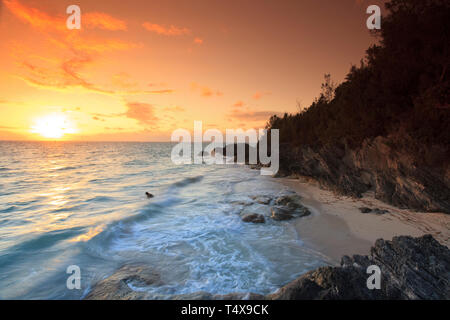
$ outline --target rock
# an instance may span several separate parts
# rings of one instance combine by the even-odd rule
[[[373,209],[366,207],[362,207],[358,209],[363,213],[372,213],[381,215],[382,214],[389,213],[389,211],[387,210],[377,208]]]
[[[289,220],[294,218],[294,216],[291,212],[290,210],[285,209],[281,207],[272,207],[271,210],[271,217],[273,220],[280,221]]]
[[[388,213],[390,212],[387,210],[376,208],[372,210],[374,211],[373,212],[376,214],[381,214],[379,215],[383,214]]]
[[[265,221],[265,219],[263,215],[254,213],[248,213],[250,214],[246,214],[242,217],[242,221],[245,222],[260,223],[264,223]]]
[[[266,205],[270,204],[270,203],[272,200],[272,198],[268,196],[255,196],[251,198],[257,203]]]
[[[301,197],[294,193],[295,194],[283,195],[276,198],[274,202],[275,206],[284,208],[292,211],[291,214],[292,214],[299,217],[309,215],[310,213],[308,209],[302,205],[301,201]]]
[[[359,208],[360,212],[364,213],[368,213],[372,212],[372,209],[367,207],[361,207]]]
[[[302,198],[296,194],[290,194],[288,195],[282,195],[276,198],[274,202],[275,205],[289,206],[293,208],[295,208],[300,205],[301,207],[300,199]]]
[[[340,267],[322,267],[301,276],[283,287],[273,294],[267,296],[268,299],[392,299],[439,299],[446,300],[450,299],[450,249],[440,244],[430,235],[416,238],[405,236],[394,237],[391,242],[379,239],[371,249],[370,254],[366,256],[356,255],[352,257],[343,256]],[[366,283],[369,276],[366,272],[370,265],[377,265],[381,270],[381,289],[368,289]]]
[[[105,279],[100,281],[96,284],[85,298],[87,300],[138,300],[147,298],[145,292],[135,291],[130,288],[130,284],[137,287],[140,286],[147,286],[157,284],[161,284],[160,278],[158,274],[148,267],[144,265],[124,265],[116,271],[110,276]]]
[[[250,206],[254,204],[250,199],[238,199],[240,200],[235,200],[230,202],[231,204],[241,206]]]
[[[309,210],[301,204],[300,199],[302,198],[295,193],[291,193],[289,194],[284,194],[277,197],[274,201],[274,206],[271,210],[271,215],[272,219],[279,221],[284,220],[288,220],[293,218],[306,216],[310,214]]]

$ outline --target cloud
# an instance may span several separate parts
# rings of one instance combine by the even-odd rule
[[[18,0],[4,0],[6,7],[19,19],[29,24],[44,34],[51,43],[61,50],[62,59],[54,58],[41,59],[37,56],[39,62],[33,61],[31,57],[37,57],[32,48],[22,47],[15,56],[22,71],[15,76],[31,86],[61,91],[78,87],[93,92],[112,95],[154,94],[171,93],[171,89],[148,91],[129,88],[120,85],[109,87],[93,83],[83,76],[81,71],[98,59],[100,53],[128,50],[142,46],[139,44],[117,39],[105,38],[82,32],[66,29],[65,16],[51,16],[41,10],[23,5]],[[126,30],[125,22],[102,12],[83,13],[82,21],[87,28],[98,28],[110,30]]]
[[[192,82],[191,85],[191,90],[195,92],[199,92],[201,96],[206,97],[219,96],[217,97],[223,96],[223,93],[221,91],[212,89],[206,86],[203,86],[198,84],[194,82]]]
[[[131,90],[136,88],[138,84],[134,81],[133,81],[131,77],[128,73],[124,72],[119,72],[121,73],[114,74],[112,77],[111,81],[114,86],[117,87],[128,90]]]
[[[97,116],[93,116],[92,119],[98,121],[103,121],[103,122],[107,120],[100,118]]]
[[[266,95],[270,95],[272,93],[270,92],[257,92],[251,97],[255,100],[258,100],[262,98],[262,97]]]
[[[23,71],[14,76],[35,87],[59,91],[64,91],[79,88],[92,92],[109,95],[127,95],[150,94],[170,94],[175,91],[171,89],[145,90],[140,89],[137,83],[133,81],[129,75],[125,73],[114,74],[111,78],[111,84],[107,86],[103,85],[99,85],[87,80],[82,74],[83,69],[95,62],[95,58],[91,55],[79,51],[77,56],[60,61],[56,60],[52,62],[50,66],[42,66],[37,63],[27,61],[25,58],[19,59],[24,61],[18,63]]]
[[[3,0],[3,2],[8,9],[17,17],[21,20],[28,23],[32,26],[40,29],[53,30],[66,30],[65,19],[62,17],[53,17],[35,8],[31,8],[21,4],[18,0]]]
[[[166,86],[167,84],[162,82],[160,83],[149,83],[148,85],[149,87],[162,86]]]
[[[91,61],[88,57],[84,58],[76,57],[66,61],[63,61],[59,67],[55,68],[47,68],[36,65],[29,62],[25,61],[21,65],[24,71],[24,75],[15,76],[32,86],[47,89],[62,91],[76,87],[80,87],[93,92],[105,94],[114,94],[114,91],[100,87],[84,79],[80,76],[78,74],[79,69],[84,65]]]
[[[167,26],[162,25],[148,22],[145,22],[141,25],[148,31],[153,32],[161,35],[170,36],[176,36],[187,35],[191,34],[191,30],[187,28],[183,27],[184,28],[177,27],[173,25]]]
[[[104,127],[105,130],[121,131],[125,130],[125,128],[119,127]]]
[[[236,107],[240,107],[244,106],[244,102],[242,101],[238,101],[232,106]]]
[[[3,0],[3,2],[8,9],[17,17],[24,22],[28,23],[34,27],[43,30],[51,31],[68,32],[66,25],[67,16],[62,15],[52,16],[38,9],[21,4],[18,0]],[[103,12],[88,12],[86,13],[82,12],[82,28],[92,29],[99,28],[99,29],[115,31],[116,30],[126,30],[127,28],[126,22]]]
[[[166,107],[162,110],[169,112],[185,112],[186,110],[186,109],[180,106],[175,106],[171,107]]]
[[[127,26],[125,21],[115,18],[105,13],[99,12],[89,12],[82,15],[82,19],[83,27],[92,28],[98,28],[106,30],[114,31],[119,30],[127,30]]]
[[[59,45],[62,48],[68,49],[74,52],[81,52],[87,54],[94,54],[114,51],[127,50],[138,48],[142,47],[142,44],[125,41],[117,39],[110,39],[90,36],[86,36],[82,37],[77,33],[72,33],[61,39],[52,39],[52,41]]]
[[[194,43],[199,45],[203,44],[204,40],[200,38],[197,37],[193,39],[195,40],[193,41]]]
[[[231,118],[239,120],[254,121],[268,121],[271,116],[276,114],[279,115],[279,113],[274,111],[253,111],[249,110],[245,111],[243,110],[233,109],[229,116]]]
[[[136,102],[129,102],[126,104],[127,110],[124,114],[128,118],[137,120],[140,124],[146,126],[150,125],[154,125],[157,123],[158,119],[154,114],[153,106],[151,104]]]

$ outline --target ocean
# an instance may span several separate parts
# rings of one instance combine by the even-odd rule
[[[71,142],[0,142],[0,299],[83,299],[96,282],[110,275],[122,265],[136,263],[148,265],[162,276],[163,284],[141,288],[155,299],[170,299],[175,296],[202,291],[218,294],[238,292],[270,293],[305,272],[325,264],[324,257],[306,246],[289,221],[279,222],[269,219],[263,224],[243,223],[239,215],[242,209],[249,206],[256,212],[266,212],[268,207],[251,201],[257,195],[274,195],[285,192],[287,188],[274,179],[242,165],[208,165],[202,164],[176,165],[171,162],[170,155],[173,143]],[[71,290],[65,285],[69,275],[65,272],[70,265],[79,266],[81,273],[81,288]],[[155,194],[154,198],[148,199],[144,192]]]

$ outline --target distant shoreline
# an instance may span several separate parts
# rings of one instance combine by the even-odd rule
[[[450,215],[443,213],[425,213],[397,208],[375,199],[372,194],[367,193],[360,199],[344,196],[337,196],[331,191],[321,189],[316,182],[304,179],[288,178],[279,178],[280,183],[289,187],[302,197],[302,203],[311,210],[312,216],[299,218],[294,221],[295,227],[300,239],[308,246],[330,258],[332,263],[339,264],[341,257],[345,255],[362,254],[367,254],[375,241],[380,238],[391,240],[394,236],[405,235],[416,237],[431,233],[440,243],[449,247],[450,243]],[[379,208],[390,212],[381,215],[370,213],[363,213],[358,209],[362,207]]]

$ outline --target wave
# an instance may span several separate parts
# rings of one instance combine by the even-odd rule
[[[8,248],[7,251],[8,253],[2,255],[0,259],[0,269],[11,264],[13,264],[19,259],[25,255],[29,255],[35,252],[42,254],[42,250],[49,248],[53,246],[57,243],[63,240],[69,239],[78,235],[82,234],[85,228],[83,227],[75,227],[71,228],[52,231],[46,233],[35,237]]]
[[[8,213],[16,210],[19,208],[16,206],[12,205],[5,209],[1,209],[0,212],[1,213]]]
[[[53,170],[57,171],[64,171],[75,170],[80,168],[83,166],[68,166],[64,167],[60,167]]]
[[[107,196],[95,196],[95,197],[85,200],[85,202],[105,202],[114,201],[115,199],[111,197]]]
[[[191,184],[198,182],[199,182],[205,177],[201,176],[195,176],[197,177],[192,177],[186,178],[173,184],[173,186],[178,187],[184,187]]]

